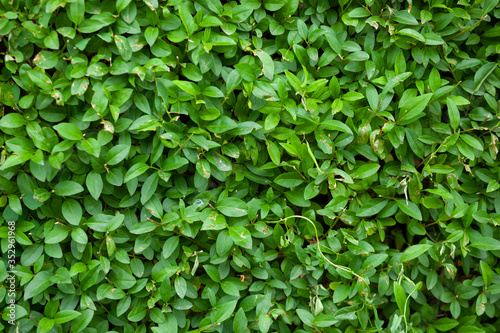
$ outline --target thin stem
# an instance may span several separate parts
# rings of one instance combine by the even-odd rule
[[[173,156],[176,156],[180,151],[181,150],[185,147],[190,140],[194,134],[193,132],[187,139],[179,148],[174,154]]]
[[[481,137],[494,131],[500,129],[500,121],[498,124],[497,122],[497,126],[496,124],[491,130],[489,130],[486,132],[480,135],[480,137]]]
[[[444,143],[444,142],[440,144],[439,147],[428,156],[419,164],[419,168],[425,160],[425,162],[424,166],[422,169],[422,171],[421,176],[419,180],[420,182],[422,181],[424,172],[430,161],[434,158],[436,153],[441,149]]]
[[[319,173],[324,173],[320,168],[318,163],[313,153],[307,140],[305,139],[308,150],[308,152],[311,157],[312,158]]]
[[[323,253],[322,251],[317,229],[313,221],[306,217],[298,215],[293,215],[279,220],[278,222],[284,221],[286,226],[286,221],[291,218],[300,218],[304,219],[312,225],[315,231],[316,242],[318,251],[324,260],[334,267],[349,273],[353,275],[363,282],[368,287],[368,291],[370,289],[368,284],[365,279],[356,273],[351,269],[347,267],[340,265],[335,264],[328,259]],[[335,253],[336,252],[330,249],[331,251]],[[323,246],[327,248],[329,248],[324,245]]]
[[[455,38],[465,33],[474,28],[482,22],[486,17],[487,16],[484,16],[478,21],[466,29],[461,31],[461,32],[445,39],[445,41],[447,41],[451,39]]]
[[[220,325],[220,323],[216,323],[214,324],[209,326],[202,329],[198,330],[198,332],[201,332],[215,327]]]
[[[453,77],[456,82],[460,82],[459,81],[456,77],[454,72],[451,66],[446,57],[446,54],[444,44],[442,46],[444,58],[451,72]]]
[[[338,214],[333,222],[325,234],[325,237],[322,239],[325,239],[326,238],[328,233],[332,230],[343,214],[347,209],[347,207],[345,207],[340,214]]]

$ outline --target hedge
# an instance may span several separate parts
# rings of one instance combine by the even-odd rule
[[[500,126],[499,93],[500,11],[499,0],[407,0],[251,0],[245,1],[193,0],[0,0],[0,51],[2,55],[0,82],[0,208],[1,251],[0,279],[1,330],[8,332],[285,332],[500,332],[500,165],[498,157]]]

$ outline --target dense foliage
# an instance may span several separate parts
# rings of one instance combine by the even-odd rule
[[[69,0],[0,0],[1,104],[0,232],[2,253],[9,251],[9,228],[15,221],[16,279],[16,324],[9,324],[7,285],[1,287],[2,330],[9,332],[406,332],[500,332],[500,220],[499,105],[500,71],[498,61],[500,30],[498,0],[450,1],[255,0],[224,3],[218,0]],[[0,281],[9,277],[6,256],[0,263]]]

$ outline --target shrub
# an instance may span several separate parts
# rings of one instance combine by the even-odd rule
[[[500,26],[498,1],[385,1],[271,0],[222,3],[218,0],[181,1],[81,0],[0,0],[1,51],[4,57],[0,81],[2,111],[0,144],[2,148],[0,191],[2,252],[6,254],[0,265],[2,282],[14,271],[16,291],[11,296],[7,285],[0,289],[3,330],[25,332],[411,332],[495,332],[500,330],[500,257],[499,106],[500,71],[498,65]],[[17,317],[15,325],[8,323],[12,299]]]

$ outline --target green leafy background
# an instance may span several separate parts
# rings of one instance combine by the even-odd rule
[[[500,30],[498,0],[457,1],[311,0],[189,1],[175,0],[0,0],[1,73],[0,78],[0,207],[1,253],[8,252],[8,221],[16,221],[16,326],[8,324],[7,282],[0,287],[1,329],[10,332],[434,332],[496,332],[500,330],[500,284],[499,105],[500,71],[498,61]],[[0,280],[7,278],[7,261],[0,261]]]

